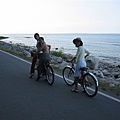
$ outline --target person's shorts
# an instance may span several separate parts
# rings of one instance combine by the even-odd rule
[[[76,65],[74,77],[77,77],[81,75],[81,71],[80,68],[85,67],[86,67],[86,61],[84,60],[80,60],[76,62]]]

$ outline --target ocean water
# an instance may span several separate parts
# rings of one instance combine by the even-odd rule
[[[81,37],[82,41],[83,39],[84,46],[91,54],[93,56],[98,57],[104,59],[111,59],[118,60],[119,62],[120,56],[120,34],[81,34],[77,33],[79,34],[40,34],[40,36],[44,37],[45,40],[47,44],[49,44],[53,47],[50,49],[55,50],[55,48],[58,48],[58,50],[63,50],[63,52],[75,55],[77,49],[72,42],[73,39],[77,37]],[[6,36],[10,38],[2,40],[8,42],[12,41],[12,43],[22,43],[29,46],[34,46],[36,45],[36,41],[33,37],[33,34],[5,34],[2,36]]]

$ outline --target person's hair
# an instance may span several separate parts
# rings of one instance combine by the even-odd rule
[[[44,38],[42,37],[39,38],[42,39],[44,42]]]
[[[35,32],[34,37],[36,40],[36,36],[40,36],[38,35],[40,34],[36,33]]]

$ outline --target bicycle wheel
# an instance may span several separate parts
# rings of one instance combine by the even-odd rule
[[[46,77],[48,84],[52,85],[54,82],[54,73],[53,69],[49,64],[46,68]]]
[[[86,93],[89,97],[93,97],[97,94],[98,88],[98,81],[95,75],[91,73],[86,73],[83,78],[83,82],[82,85],[83,83],[83,88]]]
[[[63,78],[67,85],[72,86],[74,85],[74,69],[73,69],[70,67],[65,67],[63,70]]]

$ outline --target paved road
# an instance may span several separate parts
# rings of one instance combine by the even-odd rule
[[[28,78],[29,74],[30,64],[29,62],[26,62],[14,57],[4,53],[0,51],[0,120],[120,120],[120,103],[119,99],[115,100],[109,98],[99,94],[95,97],[94,98],[90,98],[85,94],[81,92],[77,93],[74,93],[70,92],[71,88],[64,83],[63,79],[57,76],[55,76],[55,82],[52,86],[48,85],[46,81],[42,80],[38,82],[35,81],[35,78],[31,79]]]

